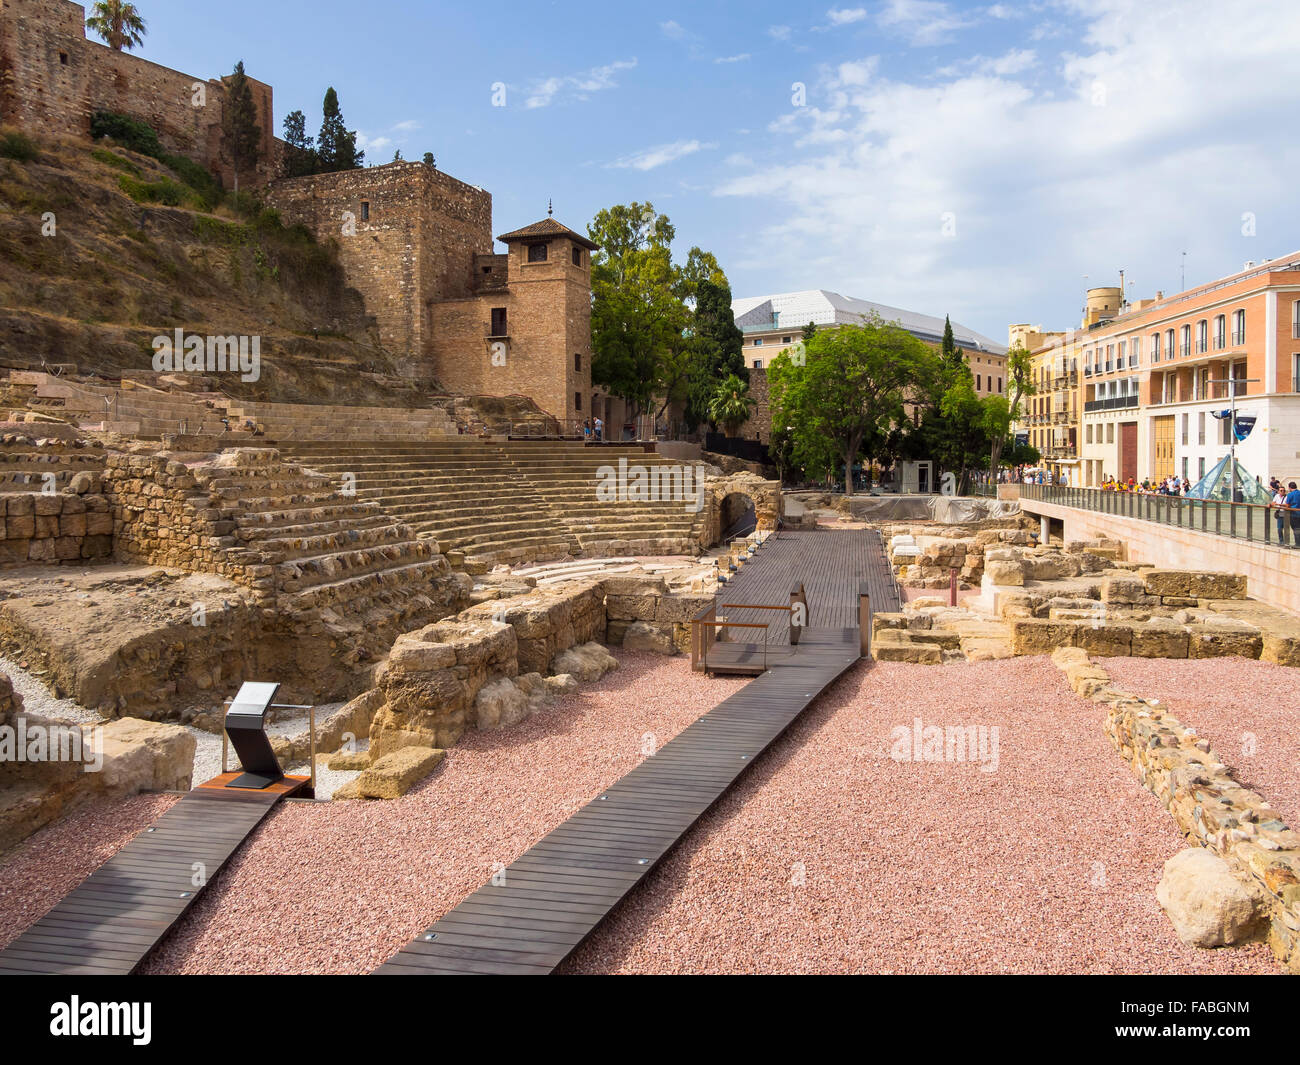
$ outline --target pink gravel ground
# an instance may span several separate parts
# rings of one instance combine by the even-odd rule
[[[1242,784],[1260,793],[1292,828],[1300,828],[1300,740],[1296,670],[1266,662],[1233,657],[1186,660],[1108,659],[1101,662],[1117,686],[1143,698],[1159,698],[1182,723],[1206,738]]]
[[[40,830],[0,861],[0,949],[75,888],[80,882],[180,799],[171,795],[142,795],[123,800],[90,804]]]
[[[569,962],[570,972],[859,971],[1273,972],[1265,947],[1206,953],[1180,946],[1153,897],[1162,862],[1183,845],[1166,812],[1136,782],[1102,733],[1099,708],[1072,695],[1048,659],[1016,659],[938,668],[900,664],[860,665],[828,691]],[[431,778],[396,803],[285,804],[260,828],[145,967],[152,972],[364,972],[373,968],[576,809],[638,762],[647,731],[661,744],[744,682],[694,677],[685,661],[618,651],[623,668],[508,732],[467,734]],[[9,939],[94,867],[87,841],[106,855],[152,817],[82,812],[32,838],[39,844],[0,865],[5,934]],[[891,730],[920,716],[926,724],[999,726],[999,769],[984,774],[974,765],[891,761]],[[13,917],[9,903],[16,892],[43,900]],[[81,839],[71,862],[64,841]],[[806,882],[791,885],[799,862]]]
[[[892,663],[862,664],[833,685],[563,968],[569,972],[883,972],[1270,973],[1277,969],[1263,945],[1211,953],[1181,946],[1153,896],[1165,860],[1185,845],[1165,810],[1136,782],[1102,731],[1100,709],[1070,693],[1050,659],[1019,659],[938,667]],[[999,726],[999,768],[987,774],[971,763],[895,762],[890,758],[891,730],[920,716],[925,723]],[[797,863],[802,863],[805,883],[795,886]]]

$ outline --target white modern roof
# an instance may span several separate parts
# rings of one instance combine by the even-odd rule
[[[819,325],[860,324],[865,316],[875,314],[887,322],[897,321],[905,329],[921,339],[938,342],[943,338],[945,319],[850,297],[826,290],[808,290],[781,294],[734,299],[732,305],[736,325],[746,332],[772,331],[778,329],[800,330],[810,322]],[[954,342],[963,349],[1005,354],[1006,346],[953,321]]]

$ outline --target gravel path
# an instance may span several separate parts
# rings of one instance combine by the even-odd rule
[[[1184,846],[1159,802],[1139,786],[1102,732],[1099,708],[1075,697],[1049,659],[1020,659],[937,667],[890,663],[858,667],[835,684],[564,968],[569,972],[1083,972],[1274,972],[1271,956],[1263,946],[1211,953],[1181,946],[1153,896],[1163,861]],[[925,724],[999,726],[999,769],[988,774],[972,763],[892,761],[891,730],[920,716]]]
[[[1262,945],[1209,953],[1181,947],[1153,897],[1163,861],[1184,845],[1164,810],[1137,783],[1104,736],[1099,708],[1074,696],[1046,658],[937,666],[860,665],[827,692],[565,967],[572,972],[1005,972],[1274,972],[1272,958]],[[430,779],[395,803],[285,804],[264,824],[145,968],[152,972],[367,972],[576,809],[639,761],[645,733],[661,744],[744,682],[691,676],[686,661],[618,651],[623,668],[507,732],[469,732]],[[968,763],[893,760],[894,727],[908,743],[917,716],[927,725],[998,726],[997,771]],[[40,846],[19,883],[76,883],[58,846]],[[76,815],[56,827],[68,837],[120,837],[123,819]],[[15,878],[8,863],[0,867],[0,886]]]
[[[99,723],[105,720],[97,712],[81,706],[72,699],[55,697],[41,679],[24,669],[18,661],[0,657],[0,672],[9,676],[14,689],[22,698],[25,712],[67,723],[88,724]]]
[[[1275,807],[1290,826],[1300,829],[1300,735],[1297,731],[1298,682],[1300,671],[1271,663],[1236,657],[1185,660],[1107,659],[1101,662],[1118,687],[1143,697],[1160,699],[1183,723],[1207,738],[1240,782],[1258,792]]]
[[[646,732],[660,745],[744,682],[690,676],[687,661],[617,650],[621,668],[507,731],[467,733],[430,779],[396,802],[346,802],[324,805],[288,804],[275,812],[201,898],[173,936],[146,963],[146,972],[367,972],[491,877],[496,861],[506,865],[588,800],[638,763]]]

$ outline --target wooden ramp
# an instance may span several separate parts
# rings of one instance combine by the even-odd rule
[[[0,975],[45,974],[129,975],[180,918],[236,850],[281,799],[300,792],[309,781],[295,776],[262,791],[236,791],[220,787],[233,773],[215,779],[189,793],[94,872],[58,904],[0,952]]]
[[[872,554],[871,532],[825,531],[782,535],[768,542],[719,599],[756,602],[779,591],[787,596],[793,575],[809,584],[810,623],[796,650],[786,646],[770,659],[768,670],[708,712],[581,809],[376,970],[385,975],[450,974],[546,974],[554,970],[642,880],[738,778],[831,683],[860,659],[859,584],[877,582],[886,610],[898,608],[884,593],[893,583],[882,551]],[[867,572],[877,565],[886,565],[884,574]]]

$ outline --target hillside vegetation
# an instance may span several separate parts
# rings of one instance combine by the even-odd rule
[[[215,387],[241,399],[423,405],[422,393],[398,373],[404,354],[383,351],[359,293],[348,288],[333,245],[319,245],[303,227],[286,227],[275,212],[262,209],[253,197],[224,195],[199,166],[168,156],[170,165],[107,138],[96,141],[37,138],[0,130],[0,367],[31,369],[54,363],[76,363],[78,373],[110,377],[152,369],[152,338],[181,328],[188,333],[261,336],[262,374],[260,381],[244,383],[234,373],[222,376]]]

